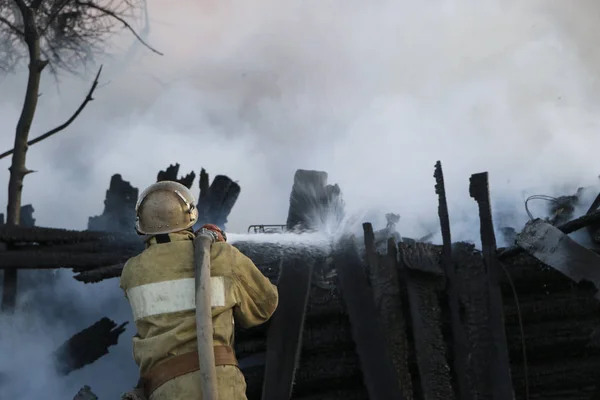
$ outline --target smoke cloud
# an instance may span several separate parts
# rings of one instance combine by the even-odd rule
[[[434,192],[433,165],[438,158],[443,163],[454,240],[478,240],[476,204],[468,194],[469,174],[489,170],[493,212],[506,224],[520,228],[527,218],[522,202],[529,194],[569,195],[578,187],[598,184],[598,124],[600,51],[595,43],[600,5],[590,0],[555,1],[442,0],[433,2],[332,0],[279,2],[272,0],[215,0],[165,2],[149,0],[150,33],[147,41],[165,54],[163,58],[145,50],[124,33],[109,46],[114,55],[104,61],[102,83],[93,100],[69,129],[30,148],[27,167],[39,171],[25,178],[24,203],[33,203],[37,225],[85,230],[88,216],[100,214],[111,174],[118,173],[140,189],[154,182],[157,171],[179,161],[183,173],[205,167],[211,175],[225,174],[238,181],[243,190],[229,220],[228,230],[243,233],[251,223],[285,224],[293,173],[299,168],[328,171],[330,182],[340,184],[349,215],[359,213],[378,223],[387,211],[402,215],[398,228],[403,235],[418,238],[437,228],[437,200]],[[0,370],[35,375],[34,387],[47,398],[70,398],[85,383],[104,399],[112,398],[136,383],[129,338],[133,334],[131,326],[111,354],[56,384],[31,365],[43,365],[44,351],[105,314],[118,322],[130,315],[115,280],[86,286],[72,280],[69,273],[61,272],[49,289],[35,294],[35,302],[21,318],[32,319],[30,326],[3,318]],[[58,85],[46,74],[32,137],[64,122],[86,94],[94,71],[90,65],[87,80],[64,76]],[[3,130],[0,147],[10,149],[26,82],[24,73],[5,77],[0,83],[0,120]],[[34,313],[40,303],[61,301],[76,304],[80,320],[61,314],[49,322]],[[7,187],[9,158],[1,160],[0,186]],[[8,385],[12,398],[34,399],[32,392],[15,392],[14,385]],[[0,192],[0,204],[6,204],[6,190]]]

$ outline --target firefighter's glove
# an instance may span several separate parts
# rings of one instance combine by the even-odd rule
[[[225,242],[227,241],[227,237],[224,231],[222,230],[217,226],[213,224],[205,224],[196,232],[196,236],[203,233],[209,233],[214,238],[214,242]]]

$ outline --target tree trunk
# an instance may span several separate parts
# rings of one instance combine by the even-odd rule
[[[39,34],[37,28],[35,18],[35,11],[23,4],[19,4],[24,23],[25,39],[29,53],[29,71],[25,99],[16,129],[14,148],[11,167],[9,168],[10,176],[8,194],[7,219],[6,223],[10,226],[18,225],[20,220],[20,214],[23,180],[28,171],[25,165],[26,161],[27,143],[30,130],[37,106],[41,73],[48,62],[41,59]],[[17,270],[5,270],[2,303],[2,311],[13,312],[16,304],[17,278]]]

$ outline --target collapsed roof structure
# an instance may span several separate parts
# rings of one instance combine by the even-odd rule
[[[596,241],[600,218],[596,200],[584,216],[568,222],[569,213],[554,213],[551,220],[532,220],[515,239],[515,247],[497,250],[486,173],[471,176],[470,194],[480,207],[482,250],[467,243],[452,243],[441,163],[437,163],[435,173],[443,246],[400,238],[394,227],[398,217],[389,213],[387,227],[377,232],[366,222],[362,241],[350,236],[328,245],[240,242],[234,243],[280,288],[280,305],[270,323],[248,330],[237,329],[235,347],[247,384],[248,399],[437,399],[514,398],[546,398],[589,399],[596,395],[600,373],[599,309],[595,274],[600,258],[594,251],[575,243],[566,234],[585,228]],[[111,180],[102,215],[90,218],[88,232],[24,226],[0,228],[0,242],[11,246],[0,253],[0,268],[71,268],[77,280],[88,283],[119,277],[123,262],[143,248],[138,238],[132,234],[134,219],[132,213],[138,191],[116,174]],[[303,231],[313,229],[316,220],[343,218],[340,187],[327,184],[327,173],[299,170],[295,176],[286,228]],[[124,327],[106,318],[67,341],[56,353],[57,369],[65,374],[92,362],[108,352],[109,345],[115,344]],[[209,187],[207,173],[201,171],[199,205],[204,222],[215,222],[223,226],[241,190],[229,177],[218,176]],[[158,180],[176,180],[191,188],[195,177],[193,173],[178,180],[178,164],[158,174]],[[79,398],[90,398],[87,386],[78,394]]]

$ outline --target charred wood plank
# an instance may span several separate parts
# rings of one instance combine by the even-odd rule
[[[452,336],[453,345],[452,349],[453,371],[456,378],[458,397],[461,400],[468,400],[473,398],[468,379],[467,360],[469,355],[467,338],[465,328],[460,316],[460,307],[458,289],[458,285],[454,263],[452,257],[452,247],[449,216],[447,204],[443,172],[441,163],[439,160],[435,166],[434,177],[436,181],[435,190],[438,197],[438,212],[440,223],[443,243],[442,254],[442,263],[445,274],[445,286],[451,318]]]
[[[322,171],[303,170],[299,169],[294,176],[294,181],[290,195],[290,205],[286,224],[288,230],[300,230],[298,231],[317,229],[326,224],[336,224],[343,218],[344,212],[340,189],[338,185],[327,185],[328,174]]]
[[[196,175],[193,171],[189,173],[185,176],[181,178],[178,178],[180,163],[175,163],[177,164],[172,164],[164,170],[159,171],[157,175],[157,182],[166,181],[172,181],[177,182],[185,186],[189,189],[191,188],[195,179]]]
[[[359,360],[355,352],[351,350],[336,350],[329,352],[320,352],[306,356],[302,355],[303,362],[299,365],[295,380],[295,389],[292,399],[300,398],[303,396],[316,395],[334,390],[353,388],[360,390],[365,388],[361,385],[361,368]],[[264,368],[260,366],[254,366],[242,370],[245,376],[247,384],[247,393],[248,400],[257,400],[261,398],[262,381],[264,374]]]
[[[399,257],[401,266],[406,272],[406,283],[412,323],[414,343],[420,379],[420,386],[424,400],[445,399],[454,399],[455,395],[451,383],[450,368],[447,362],[447,350],[443,332],[443,324],[438,294],[443,288],[443,276],[431,272],[439,270],[439,259],[433,247],[429,244],[417,243],[411,245],[399,243]]]
[[[198,200],[199,202],[205,200],[205,198],[208,194],[210,186],[209,181],[209,176],[205,169],[203,168],[202,167],[200,174],[199,183],[199,187],[200,191]]]
[[[600,210],[585,215],[560,225],[556,227],[565,234],[569,234],[589,226],[594,225],[600,224]],[[498,254],[498,259],[503,259],[514,256],[518,254],[524,250],[518,246],[512,246],[514,247],[507,248]]]
[[[20,219],[19,226],[27,227],[31,227],[35,226],[35,219],[33,216],[35,210],[32,205],[28,204],[28,205],[21,206],[20,215]],[[5,225],[5,218],[3,213],[0,213],[0,226]]]
[[[0,257],[0,269],[47,269],[70,268],[77,272],[88,270],[109,265],[117,264],[125,262],[130,257],[127,255],[108,253],[82,253],[60,252],[30,251],[8,251],[2,253],[2,257]]]
[[[596,254],[577,243],[555,227],[539,219],[528,222],[523,230],[517,237],[517,244],[521,247],[528,253],[545,264],[553,268],[578,283],[585,280],[593,284],[598,289],[600,289],[600,257]]]
[[[413,400],[412,376],[410,371],[408,356],[410,351],[407,332],[407,324],[404,313],[404,308],[400,286],[400,281],[397,270],[397,249],[393,238],[388,239],[388,253],[382,256],[376,251],[375,236],[371,223],[363,223],[365,246],[369,275],[376,305],[390,352],[402,393],[406,400]]]
[[[487,277],[487,288],[489,295],[490,326],[492,333],[493,343],[491,355],[489,362],[493,388],[493,399],[502,400],[514,399],[514,391],[512,383],[504,322],[502,296],[498,282],[499,266],[496,257],[496,242],[492,219],[489,191],[488,174],[486,172],[471,175],[469,188],[470,196],[478,203],[483,258]]]
[[[523,293],[519,294],[519,306],[517,306],[514,299],[506,298],[504,310],[505,308],[506,323],[509,325],[519,325],[519,313],[525,325],[534,324],[551,321],[569,324],[571,320],[578,318],[586,318],[593,315],[599,311],[598,302],[594,297],[595,289],[579,288],[574,287],[570,290],[561,292],[551,292],[530,297]]]
[[[63,344],[54,352],[55,366],[58,373],[62,375],[67,375],[72,372],[94,362],[109,352],[107,348],[118,343],[119,335],[125,331],[125,327],[129,322],[118,325],[113,321],[104,317],[89,327],[75,334]]]
[[[97,268],[77,273],[73,278],[81,282],[88,283],[96,283],[106,279],[114,278],[118,278],[121,274],[124,267],[124,263],[116,264]]]
[[[135,222],[135,207],[138,196],[138,189],[132,186],[129,181],[123,181],[121,174],[116,174],[111,177],[109,188],[106,193],[106,198],[104,202],[104,209],[102,215],[90,217],[88,221],[88,230],[97,231],[130,232],[134,232]]]
[[[103,240],[112,241],[116,243],[120,243],[135,240],[140,240],[135,235],[112,232],[80,231],[53,228],[35,227],[10,226],[0,226],[0,242],[9,243],[33,243],[46,244],[50,245],[64,243],[78,243]]]
[[[338,274],[340,286],[351,322],[353,336],[361,363],[364,381],[369,394],[369,398],[375,400],[398,399],[404,399],[398,380],[394,371],[394,365],[385,345],[386,341],[377,313],[377,309],[371,288],[369,286],[366,274],[352,236],[347,236],[340,241],[334,251],[334,264]]]
[[[307,318],[302,335],[301,352],[302,357],[312,354],[323,352],[329,352],[337,350],[353,350],[355,345],[351,335],[350,323],[347,316],[338,314],[332,314],[322,318]],[[240,359],[251,356],[258,353],[265,353],[267,346],[265,332],[261,329],[252,328],[248,330],[240,329],[236,330],[236,339],[235,346],[236,354]]]
[[[267,339],[267,349],[265,373],[262,394],[262,400],[275,400],[286,399],[291,397],[295,373],[299,361],[305,315],[311,285],[311,281],[314,265],[309,261],[296,257],[294,258],[282,259],[281,272],[278,284],[278,290],[280,294],[279,305],[270,323]]]
[[[506,326],[509,348],[512,364],[518,366],[523,365],[523,359],[521,338],[524,333],[523,338],[527,344],[527,362],[531,365],[543,365],[558,362],[562,359],[575,358],[579,357],[583,360],[592,356],[600,356],[600,350],[591,339],[595,329],[600,325],[600,319],[597,314],[580,319],[573,319],[569,321],[551,321],[525,325],[522,333],[519,325]]]
[[[551,363],[547,363],[540,365],[533,365],[528,368],[528,380],[531,387],[531,393],[535,393],[536,398],[541,399],[567,399],[588,398],[593,392],[598,380],[598,370],[600,370],[600,355],[593,355],[588,357],[580,357],[570,358],[564,357]],[[514,371],[517,378],[516,383],[520,386],[524,385],[524,373],[523,368],[515,365]]]
[[[282,258],[292,258],[300,255],[306,260],[310,259],[314,266],[318,264],[317,259],[324,259],[326,256],[325,247],[291,243],[287,244],[277,243],[237,242],[232,245],[239,249],[243,254],[252,259],[266,277],[274,281],[279,277],[280,271],[279,263]],[[86,270],[81,270],[82,272],[75,276],[75,279],[87,283],[98,282],[105,279],[115,278],[120,276],[122,269],[122,262],[110,262],[103,264],[94,264],[95,266]],[[140,246],[139,237],[136,242],[132,242],[129,246],[129,254],[125,251],[113,252],[114,259],[121,256],[125,258],[131,257],[137,254],[144,248]],[[59,260],[56,265],[60,265],[65,267],[72,268],[66,260]],[[45,254],[37,253],[40,258],[44,258]],[[74,245],[73,250],[77,249]]]
[[[90,386],[86,385],[84,385],[78,392],[73,399],[74,400],[98,400],[98,398],[92,391]]]
[[[217,175],[211,184],[206,194],[202,193],[198,200],[199,219],[196,226],[198,227],[206,223],[210,223],[215,224],[224,230],[229,215],[238,198],[241,191],[239,184],[235,182],[228,177],[223,175]],[[201,175],[201,185],[203,184]]]
[[[129,242],[117,243],[111,240],[103,240],[71,244],[41,245],[18,245],[13,248],[20,252],[35,251],[41,253],[79,253],[83,254],[88,253],[106,253],[110,252],[121,255],[128,256],[140,253],[144,250],[144,244],[142,240],[138,238],[138,240]]]
[[[468,373],[474,397],[483,400],[492,399],[492,377],[489,371],[490,349],[494,345],[489,320],[489,299],[485,271],[480,253],[470,244],[461,242],[454,245],[452,256],[457,269],[460,299],[469,345]]]

